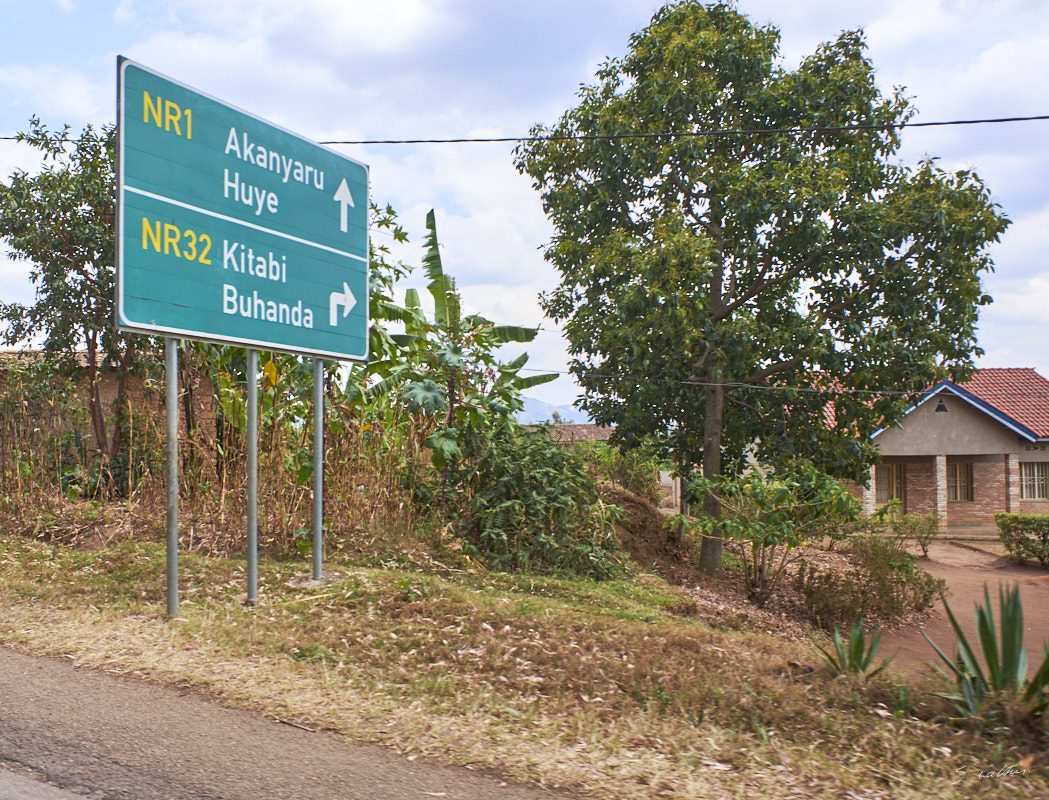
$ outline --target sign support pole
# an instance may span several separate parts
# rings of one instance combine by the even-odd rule
[[[166,509],[167,534],[166,543],[167,614],[170,619],[178,618],[178,411],[178,365],[177,342],[175,338],[167,337],[166,342]]]
[[[368,226],[369,172],[366,165],[118,55],[117,78],[116,328],[120,331],[167,337],[168,614],[178,614],[178,389],[177,336],[247,348],[246,515],[246,606],[258,603],[258,351],[285,352],[314,360],[314,401],[313,574],[320,580],[323,565],[324,359],[368,362],[369,266]]]
[[[322,575],[323,549],[323,487],[324,447],[323,441],[324,427],[324,367],[322,358],[313,358],[314,445],[313,462],[313,567],[312,580],[319,581]]]
[[[257,570],[258,544],[257,539],[258,449],[258,352],[250,347],[247,351],[247,465],[247,604],[252,605],[257,604],[258,595],[257,580]]]

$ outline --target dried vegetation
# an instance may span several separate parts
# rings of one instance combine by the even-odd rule
[[[327,578],[322,586],[303,585],[308,563],[297,560],[298,531],[309,522],[298,444],[276,430],[262,454],[260,603],[244,607],[243,521],[236,456],[216,471],[217,442],[187,438],[183,507],[180,620],[164,620],[163,496],[155,471],[159,440],[144,410],[129,430],[133,492],[90,499],[75,453],[32,429],[32,403],[47,407],[42,393],[8,415],[0,503],[0,643],[94,667],[182,685],[306,728],[332,731],[356,741],[381,742],[411,757],[430,756],[600,798],[903,798],[1048,796],[1044,732],[1017,729],[982,734],[950,724],[948,703],[930,694],[940,685],[887,670],[870,680],[831,675],[812,646],[811,612],[792,582],[761,610],[750,605],[740,574],[729,569],[720,581],[702,580],[692,570],[693,544],[672,544],[648,499],[605,484],[602,498],[622,509],[616,531],[625,570],[608,580],[498,573],[467,556],[451,528],[411,503],[422,429],[407,419],[340,411],[343,426],[330,437]],[[991,766],[1027,770],[991,780],[978,777]],[[819,555],[821,567],[831,568],[840,554]]]
[[[0,539],[0,637],[8,645],[73,659],[78,663],[186,685],[304,727],[334,731],[357,741],[382,742],[407,754],[502,770],[513,777],[605,797],[966,797],[978,787],[989,798],[1047,792],[1040,741],[983,737],[945,725],[943,708],[910,680],[889,671],[870,681],[833,677],[822,668],[801,627],[779,613],[749,609],[741,588],[679,588],[652,570],[605,582],[488,573],[449,551],[384,567],[341,561],[322,587],[302,588],[303,562],[263,562],[260,604],[255,610],[242,606],[243,562],[196,553],[183,554],[181,621],[163,620],[163,547],[139,537],[118,537],[99,548],[92,533],[36,537],[5,533]],[[635,557],[651,556],[658,569],[660,547],[641,537],[644,502],[638,500],[619,534]],[[977,775],[991,764],[1028,764],[1029,773],[980,783]],[[69,504],[50,524],[62,526],[86,505]],[[969,779],[953,786],[963,768]]]

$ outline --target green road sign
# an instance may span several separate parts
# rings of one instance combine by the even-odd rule
[[[368,170],[365,165],[187,87],[129,60],[118,58],[117,325],[122,330],[208,340],[337,359],[366,360],[368,321]]]

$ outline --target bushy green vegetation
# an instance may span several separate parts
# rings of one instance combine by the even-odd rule
[[[401,264],[391,265],[382,249],[372,249],[372,362],[340,376],[331,365],[325,381],[325,523],[328,551],[379,553],[440,546],[443,531],[460,538],[469,555],[497,569],[569,572],[604,578],[619,570],[614,532],[618,509],[602,502],[579,456],[540,435],[526,435],[514,419],[522,390],[554,378],[550,375],[520,376],[526,354],[504,365],[495,356],[502,343],[530,341],[536,330],[495,324],[479,315],[463,315],[454,281],[443,269],[433,212],[429,213],[424,264],[433,312],[424,309],[418,292],[409,289],[404,306],[394,301],[396,283],[411,270]],[[48,496],[131,499],[156,530],[163,518],[163,457],[165,446],[158,364],[124,392],[111,413],[123,432],[121,452],[109,455],[93,443],[79,393],[84,384],[45,357],[0,364],[0,475],[8,511],[47,507]],[[195,342],[180,346],[181,548],[230,555],[244,548],[247,359],[244,349]],[[312,371],[310,361],[290,355],[259,353],[259,543],[263,552],[288,558],[312,546]],[[392,209],[372,208],[373,228],[390,230],[396,241],[404,238]],[[389,333],[398,324],[404,333]]]
[[[925,514],[899,514],[890,517],[890,522],[893,533],[901,542],[914,541],[920,547],[923,556],[928,557],[929,546],[931,542],[940,532],[940,515],[933,513]]]
[[[701,476],[694,479],[686,490],[686,496],[691,502],[715,494],[722,511],[720,517],[704,512],[695,519],[676,517],[668,524],[683,525],[698,537],[724,536],[731,553],[742,562],[748,593],[752,601],[759,606],[767,602],[775,591],[789,564],[798,559],[800,546],[819,542],[828,534],[857,521],[860,511],[859,504],[842,483],[815,468],[811,463],[800,460],[777,470],[765,472],[755,469],[738,478],[724,476],[714,481]]]
[[[589,473],[597,480],[604,480],[619,486],[653,503],[659,501],[659,489],[658,474],[660,462],[653,448],[644,445],[628,449],[621,448],[607,442],[583,441],[574,445],[582,457]]]
[[[868,534],[851,538],[847,550],[853,569],[815,568],[804,563],[797,576],[797,585],[818,624],[827,628],[847,626],[864,619],[886,619],[911,611],[921,611],[931,606],[943,593],[945,584],[922,569],[905,549],[900,540],[878,535]]]
[[[552,440],[543,428],[529,433],[507,428],[487,441],[472,467],[472,493],[458,524],[469,553],[480,557],[496,569],[507,571],[546,572],[567,572],[604,579],[620,571],[614,525],[621,516],[620,509],[601,501],[579,453]]]
[[[1001,512],[994,515],[1001,540],[1011,556],[1021,562],[1030,559],[1036,559],[1044,569],[1049,569],[1049,515],[1008,513]]]

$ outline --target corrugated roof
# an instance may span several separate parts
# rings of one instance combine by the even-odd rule
[[[1049,381],[1031,368],[983,368],[977,370],[970,381],[956,384],[962,389],[1028,429],[1039,438],[1049,438]]]

